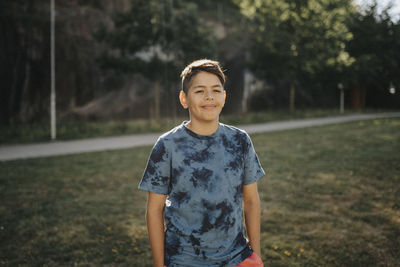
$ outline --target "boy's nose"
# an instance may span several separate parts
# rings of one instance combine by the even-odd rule
[[[205,95],[206,100],[214,99],[213,98],[213,97],[212,93],[207,91]]]

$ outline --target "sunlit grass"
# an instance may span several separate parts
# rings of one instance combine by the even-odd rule
[[[380,119],[318,127],[253,135],[253,141],[263,166],[268,174],[259,183],[260,198],[262,202],[261,235],[262,256],[266,266],[396,266],[400,260],[400,143],[400,119]],[[151,256],[144,219],[146,200],[146,193],[137,189],[151,147],[140,148],[75,155],[4,162],[0,162],[0,265],[9,266],[27,265],[32,266],[96,266],[103,265],[136,266],[151,266]]]
[[[400,155],[395,151],[400,151],[400,120],[377,120],[281,132],[280,134],[257,135],[253,139],[264,165],[269,171],[269,177],[260,181],[260,195],[263,200],[262,236],[265,259],[273,266],[394,266],[400,261],[400,205]]]

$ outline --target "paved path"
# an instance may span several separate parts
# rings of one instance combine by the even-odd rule
[[[20,145],[10,145],[0,146],[0,161],[39,157],[60,155],[80,153],[127,148],[148,145],[153,145],[161,133],[155,134],[145,134],[126,136],[99,138],[85,139],[70,141],[60,141],[43,143]],[[380,118],[393,117],[400,117],[400,112],[393,113],[360,114],[320,118],[282,121],[259,124],[237,126],[240,128],[246,130],[249,134],[299,128],[339,123]]]

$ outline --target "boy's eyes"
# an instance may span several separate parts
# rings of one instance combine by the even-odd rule
[[[220,93],[223,91],[219,89],[214,89],[213,92],[216,93]],[[199,94],[197,93],[202,93],[205,91],[203,90],[197,90],[193,93]]]

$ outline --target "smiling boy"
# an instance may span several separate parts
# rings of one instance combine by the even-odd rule
[[[192,62],[182,72],[182,89],[179,95],[180,102],[184,108],[189,110],[190,119],[161,136],[157,141],[151,153],[139,188],[148,191],[148,197],[146,217],[149,236],[155,267],[194,266],[263,266],[260,256],[260,204],[256,181],[266,174],[260,164],[249,136],[242,130],[219,122],[219,116],[225,103],[226,95],[225,86],[225,76],[217,61],[203,59]],[[248,240],[244,234],[244,227],[242,221],[243,210]]]

